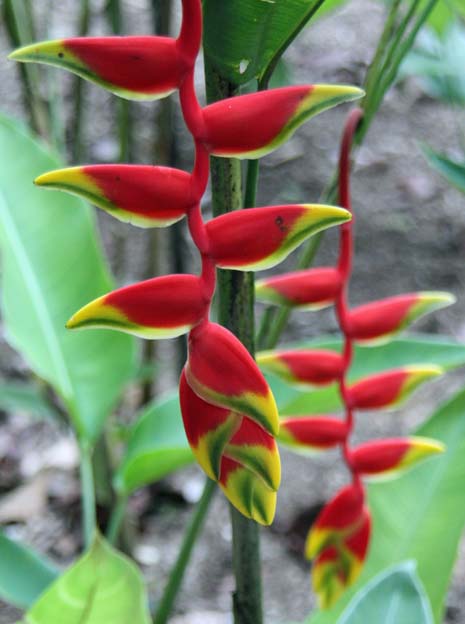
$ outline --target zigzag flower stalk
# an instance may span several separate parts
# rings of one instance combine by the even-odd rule
[[[250,271],[275,266],[311,234],[349,220],[349,211],[337,207],[305,204],[262,207],[203,221],[200,204],[209,180],[209,155],[255,159],[278,148],[305,120],[337,104],[361,97],[362,90],[349,86],[313,85],[289,87],[232,98],[201,108],[194,87],[194,68],[201,44],[202,13],[201,0],[182,0],[183,16],[179,37],[120,37],[74,38],[33,44],[13,52],[10,57],[19,61],[49,63],[69,70],[127,99],[158,99],[178,90],[183,116],[195,146],[195,165],[191,173],[170,168],[133,165],[89,165],[48,172],[35,179],[38,185],[80,195],[117,218],[142,227],[165,227],[187,216],[189,231],[201,257],[201,275],[171,275],[150,279],[104,295],[82,307],[66,324],[71,329],[98,327],[114,329],[146,338],[167,338],[189,333],[189,354],[180,382],[180,400],[187,437],[194,453],[207,475],[218,482],[230,502],[246,516],[266,525],[273,521],[280,478],[280,461],[275,439],[280,427],[275,399],[254,359],[232,333],[208,320],[216,281],[216,267]],[[322,373],[322,381],[335,373]]]
[[[350,442],[355,410],[391,408],[399,403],[422,382],[443,372],[437,366],[408,366],[371,375],[350,384],[347,377],[352,361],[354,342],[375,345],[388,340],[424,313],[452,303],[455,299],[447,293],[434,292],[414,293],[392,297],[350,309],[347,300],[353,253],[353,221],[348,221],[341,226],[339,261],[336,268],[326,267],[293,273],[260,281],[256,287],[257,295],[264,300],[297,308],[317,309],[334,303],[344,342],[342,354],[313,350],[262,352],[257,358],[260,365],[290,383],[315,385],[337,381],[344,409],[344,418],[329,416],[307,416],[282,419],[279,437],[281,442],[299,451],[317,451],[339,446],[348,469],[352,476],[352,483],[339,491],[320,513],[308,535],[305,551],[306,557],[313,560],[312,583],[322,608],[331,607],[347,586],[355,582],[362,568],[369,546],[371,526],[370,513],[367,509],[363,477],[395,475],[423,459],[443,450],[443,445],[433,440],[416,437],[377,440],[352,448]],[[348,117],[341,147],[339,170],[340,204],[351,212],[349,181],[350,177],[350,154],[353,135],[363,113],[356,108]]]

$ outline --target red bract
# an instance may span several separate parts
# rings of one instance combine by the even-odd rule
[[[230,332],[222,326],[209,322],[205,322],[198,326],[189,336],[189,353],[186,368],[186,376],[189,386],[204,400],[220,407],[229,408],[249,416],[273,435],[279,431],[277,407],[270,389],[256,363],[242,343]]]
[[[163,227],[171,225],[182,218],[196,202],[192,190],[191,175],[181,170],[165,167],[156,167],[140,165],[91,165],[57,170],[41,175],[34,181],[37,185],[66,191],[85,198],[118,219],[142,227]]]
[[[309,385],[324,385],[339,379],[343,371],[343,359],[341,355],[333,351],[325,350],[309,350],[286,350],[268,351],[257,354],[257,361],[262,369],[272,372],[291,383]]]
[[[352,535],[334,545],[327,548],[315,559],[312,569],[312,587],[317,594],[320,607],[324,609],[332,606],[346,589],[356,581],[360,574],[368,549],[371,530],[371,518],[368,510],[364,509],[360,525]]]
[[[358,342],[371,343],[377,343],[388,340],[391,336],[399,332],[420,317],[427,313],[444,307],[453,303],[455,299],[451,294],[439,292],[422,292],[400,295],[369,303],[358,307],[349,312],[347,327],[351,337]]]
[[[344,442],[350,429],[345,421],[334,417],[319,416],[303,417],[288,418],[282,419],[280,423],[280,429],[278,438],[280,442],[300,450],[324,450],[340,444]]]
[[[360,525],[363,518],[364,500],[364,493],[362,488],[359,484],[347,486],[340,490],[334,498],[323,508],[312,527],[309,533],[306,544],[306,554],[307,558],[311,559],[318,555],[321,551],[329,545],[333,545],[337,541],[351,536]]]
[[[203,318],[208,307],[208,300],[204,297],[202,281],[197,277],[192,275],[170,275],[152,279],[119,289],[95,300],[85,306],[73,315],[67,324],[68,329],[93,328],[99,327],[115,329],[147,338],[168,338],[178,336],[188,331]]]
[[[436,366],[409,366],[404,368],[372,375],[361,380],[351,386],[347,390],[347,400],[352,408],[363,409],[374,409],[391,407],[398,404],[410,394],[420,384],[443,373],[442,369]]]
[[[258,299],[270,303],[303,309],[316,310],[326,307],[334,302],[341,288],[342,280],[340,272],[336,269],[328,267],[322,267],[289,273],[256,281],[256,294]]]
[[[309,118],[340,103],[360,98],[364,94],[360,89],[348,86],[318,85],[305,85],[280,88],[231,98],[214,103],[203,109],[204,130],[202,138],[211,153],[218,156],[244,158],[259,158],[271,152],[288,139],[301,124]]]
[[[389,474],[398,473],[430,456],[444,451],[444,445],[432,439],[417,437],[410,437],[370,441],[357,447],[350,452],[350,461],[353,471],[364,475]]]
[[[21,48],[10,55],[10,58],[24,62],[39,62],[64,68],[111,91],[119,96],[131,99],[156,99],[167,96],[178,88],[188,68],[184,60],[179,53],[175,39],[163,37],[142,36],[140,37],[106,37],[62,39],[37,43]]]
[[[249,271],[269,268],[279,263],[308,237],[324,229],[342,223],[350,218],[350,214],[345,210],[330,206],[302,204],[256,208],[224,214],[208,222],[206,227],[209,238],[209,251],[218,267]]]

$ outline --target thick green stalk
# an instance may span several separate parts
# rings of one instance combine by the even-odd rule
[[[96,527],[96,508],[92,458],[92,450],[86,445],[81,445],[80,456],[81,462],[80,467],[81,489],[82,513],[83,534],[85,547],[88,548],[92,541]]]
[[[259,545],[259,528],[256,523],[243,517],[237,510],[231,507],[231,516],[233,539],[233,565],[236,582],[236,589],[233,595],[234,624],[263,624],[260,552]],[[219,322],[230,329],[244,344],[253,355],[254,351],[254,284],[253,273],[219,270],[218,275],[218,312]],[[214,216],[242,208],[241,169],[238,159],[225,159],[211,158],[212,203]],[[229,83],[222,79],[206,58],[205,68],[208,103],[237,94],[235,88]],[[249,200],[253,194],[249,189]]]
[[[165,624],[171,612],[183,578],[190,556],[202,527],[214,493],[216,490],[216,483],[207,478],[202,495],[191,518],[188,528],[184,535],[183,541],[175,564],[171,571],[169,579],[153,620],[153,624]]]

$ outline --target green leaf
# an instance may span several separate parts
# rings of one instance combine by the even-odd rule
[[[364,624],[377,621],[383,613],[383,624],[433,624],[433,619],[429,602],[421,582],[416,572],[416,566],[414,562],[410,561],[392,567],[378,575],[358,592],[338,620],[336,624]]]
[[[115,476],[115,486],[121,494],[126,495],[138,488],[158,480],[170,473],[192,462],[193,456],[185,435],[179,404],[178,392],[162,400],[154,402],[146,408],[136,423],[129,437],[127,449]]]
[[[373,538],[367,563],[358,582],[341,599],[333,609],[319,613],[307,620],[308,624],[333,624],[353,595],[371,578],[386,567],[407,559],[416,560],[418,567],[418,573],[430,600],[436,624],[442,622],[444,602],[465,522],[465,395],[464,389],[441,408],[424,424],[416,431],[415,435],[430,437],[443,442],[447,447],[446,453],[413,469],[397,479],[369,485],[369,504],[373,518]]]
[[[101,536],[97,535],[89,551],[85,554],[46,590],[24,617],[23,624],[50,624],[54,623],[67,624],[150,624],[146,594],[141,573],[132,561],[111,547]]]
[[[7,337],[11,345],[21,353],[35,373],[49,382],[64,401],[79,436],[86,441],[93,441],[98,437],[106,417],[114,406],[135,364],[134,342],[132,337],[114,332],[100,331],[72,333],[64,329],[65,321],[85,303],[113,288],[95,232],[95,219],[92,211],[79,199],[59,193],[46,192],[33,186],[32,181],[39,173],[63,166],[19,124],[0,115],[0,248],[3,259],[3,296],[2,305]]]
[[[58,576],[58,572],[51,563],[40,557],[30,549],[12,540],[0,532],[0,595],[2,599],[20,608],[28,608],[36,601],[39,596]]]
[[[373,347],[356,346],[355,350],[354,361],[349,373],[349,380],[354,381],[367,375],[411,364],[431,364],[440,366],[447,370],[454,369],[465,364],[465,346],[451,340],[445,337],[424,335],[420,335],[404,338],[398,338],[384,345]],[[330,413],[341,408],[341,404],[338,390],[336,384],[320,389],[306,392],[286,384],[272,375],[267,376],[275,396],[281,414],[286,416],[304,414],[319,414]],[[282,346],[283,349],[304,347],[329,349],[340,351],[342,342],[337,338],[323,338],[317,340],[296,344]]]
[[[35,383],[13,382],[6,382],[0,385],[0,409],[8,412],[15,411],[23,411],[37,418],[50,418],[59,419],[58,413],[54,406],[47,400],[44,393],[44,389],[39,387]]]
[[[237,0],[232,1],[204,0],[204,51],[223,78],[236,85],[245,84],[254,78],[261,79],[269,67],[274,65],[284,51],[305,25],[322,3],[322,0]]]
[[[435,151],[424,145],[423,150],[429,164],[448,181],[448,183],[454,186],[465,194],[465,162],[457,162],[440,153]]]

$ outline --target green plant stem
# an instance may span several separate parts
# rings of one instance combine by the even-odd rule
[[[78,162],[82,160],[83,156],[82,131],[84,115],[83,104],[83,95],[85,87],[85,82],[78,76],[74,81],[73,87],[74,99],[74,109],[72,135],[73,137],[73,152],[72,156],[74,162]],[[89,0],[82,0],[81,5],[79,19],[78,30],[79,36],[84,36],[88,33],[90,18],[90,4]]]
[[[112,544],[116,544],[119,536],[122,524],[124,520],[127,506],[127,500],[128,500],[126,496],[118,496],[118,497],[111,513],[106,533],[107,540]]]
[[[45,105],[40,96],[40,78],[38,68],[21,63],[18,68],[22,85],[22,92],[24,105],[30,119],[31,127],[42,136],[49,138],[49,116]],[[31,42],[33,38],[33,27],[34,23],[31,4],[22,0],[3,0],[3,16],[6,29],[12,47],[18,47]]]
[[[169,579],[153,620],[153,624],[165,624],[171,612],[183,578],[191,554],[204,523],[205,518],[215,491],[216,491],[216,483],[207,478],[202,495],[190,520],[187,530],[184,535],[183,541],[175,564],[171,571]]]
[[[80,456],[81,461],[80,468],[81,488],[82,514],[83,534],[85,547],[88,548],[92,541],[96,527],[96,518],[95,495],[92,460],[92,450],[87,446],[81,445]]]
[[[236,509],[230,506],[233,540],[233,565],[236,582],[236,587],[233,597],[234,624],[263,624],[262,603],[261,565],[259,543],[259,528],[256,523],[243,517]],[[219,270],[217,290],[219,296],[218,315],[220,323],[232,331],[243,343],[252,354],[254,353],[254,282],[253,273]],[[242,208],[241,175],[240,165],[237,159],[226,159],[211,158],[211,178],[213,215],[216,216]],[[222,78],[206,57],[205,62],[205,71],[208,103],[236,95],[234,86]],[[257,171],[252,167],[247,200],[248,204],[253,197]]]

